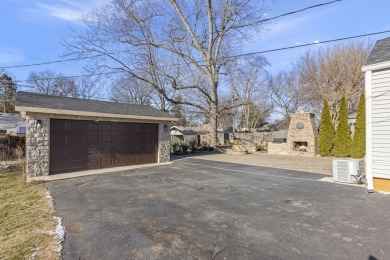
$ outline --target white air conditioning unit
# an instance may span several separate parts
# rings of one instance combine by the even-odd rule
[[[364,175],[363,168],[363,160],[359,159],[334,159],[332,160],[333,172],[333,180],[338,182],[353,183],[359,183],[359,178],[363,173]]]

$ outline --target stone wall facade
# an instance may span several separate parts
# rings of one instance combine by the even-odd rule
[[[314,114],[307,112],[300,112],[302,113],[291,114],[291,117],[287,139],[288,151],[290,155],[299,155],[304,156],[315,157],[318,153],[318,132],[315,120]],[[307,146],[306,151],[298,151],[294,150],[294,142],[307,142]]]
[[[268,150],[267,150],[269,154],[275,154],[284,155],[288,155],[288,147],[287,143],[278,143],[268,142]]]
[[[171,146],[170,141],[171,137],[170,136],[170,125],[166,123],[160,123],[159,126],[159,134],[158,132],[159,138],[159,163],[169,162],[170,160],[170,150]]]
[[[50,121],[49,117],[42,115],[36,115],[32,114],[26,116],[26,169],[28,177],[46,176],[49,175],[50,145]]]
[[[235,136],[236,139],[247,140],[251,140],[255,145],[259,144],[263,141],[272,142],[274,138],[287,138],[288,130],[286,129],[287,130],[283,130],[268,132],[264,132],[244,133],[236,133]]]

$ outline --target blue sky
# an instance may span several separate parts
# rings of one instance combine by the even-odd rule
[[[41,62],[47,60],[56,60],[64,53],[65,49],[61,44],[62,40],[69,39],[70,33],[69,26],[78,29],[83,25],[77,19],[82,15],[105,2],[104,0],[0,0],[2,35],[0,42],[0,67]],[[344,0],[334,4],[321,7],[297,14],[278,19],[268,25],[267,30],[260,35],[256,35],[254,39],[244,47],[243,52],[258,51],[313,42],[381,31],[390,30],[390,0]],[[31,70],[40,71],[46,69],[52,69],[59,73],[70,75],[79,75],[81,71],[81,63],[69,62],[65,64],[57,64],[33,67],[9,69],[5,70],[17,80],[25,80]],[[273,73],[283,69],[288,69],[296,58],[308,49],[328,46],[332,44],[320,44],[315,46],[306,48],[300,48],[272,53],[265,55],[271,64],[269,71]],[[294,10],[300,9],[308,6],[329,1],[329,0],[277,0],[268,2],[267,16],[271,17]],[[368,41],[373,42],[382,38],[390,37],[390,33],[368,37]]]

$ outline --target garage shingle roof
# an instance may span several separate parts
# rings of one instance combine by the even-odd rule
[[[365,66],[384,62],[389,62],[390,60],[390,37],[383,39],[377,41],[367,59],[365,63]]]
[[[64,110],[81,111],[112,114],[123,115],[129,115],[151,117],[176,118],[170,114],[146,105],[131,104],[114,102],[84,99],[59,96],[54,96],[29,92],[18,91],[16,98],[16,106],[21,107],[42,108]]]

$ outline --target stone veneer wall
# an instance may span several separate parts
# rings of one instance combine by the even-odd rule
[[[288,147],[288,151],[290,155],[300,155],[314,157],[318,154],[318,133],[314,115],[313,113],[305,112],[300,112],[302,113],[290,114],[291,118],[289,128],[287,140]],[[295,151],[293,149],[293,142],[307,142],[308,144],[307,148],[307,152]],[[297,125],[300,121],[305,126],[301,129],[297,129]]]
[[[278,143],[268,142],[268,148],[267,152],[270,154],[288,155],[288,147],[287,143]]]
[[[49,175],[49,166],[50,144],[50,121],[49,117],[41,115],[28,115],[26,125],[26,169],[28,177],[44,176]],[[41,120],[41,128],[37,124],[37,120]]]
[[[159,134],[158,132],[159,138],[159,161],[160,163],[169,162],[170,160],[170,125],[166,123],[160,123],[159,126]],[[167,126],[167,130],[166,132],[164,128],[165,124]]]

